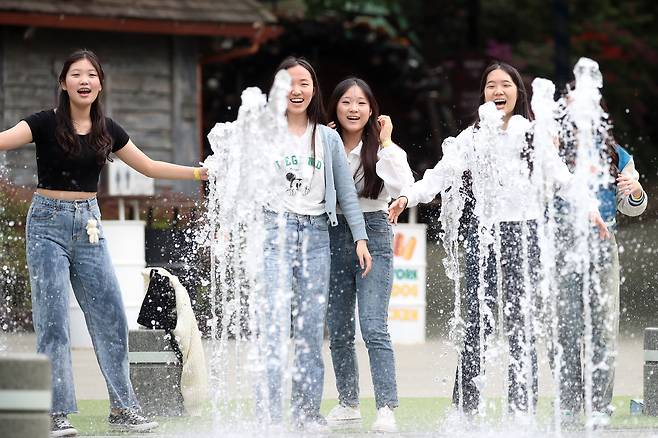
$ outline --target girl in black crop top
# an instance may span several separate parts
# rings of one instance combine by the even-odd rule
[[[140,415],[128,372],[127,323],[120,292],[105,240],[95,197],[100,171],[112,152],[124,162],[144,175],[154,178],[207,180],[207,168],[176,165],[150,159],[134,145],[124,130],[113,120],[104,116],[98,97],[103,88],[104,73],[95,54],[84,49],[71,54],[64,64],[59,77],[60,92],[58,108],[31,114],[12,128],[0,133],[0,150],[14,149],[31,142],[35,142],[38,173],[38,185],[27,219],[27,259],[31,282],[34,326],[37,337],[37,350],[50,358],[53,387],[51,415],[53,436],[72,436],[78,434],[67,418],[67,414],[77,410],[73,387],[68,329],[68,292],[71,285],[84,313],[97,357],[107,384],[111,410],[108,421],[111,429],[145,431],[155,428],[158,424]]]
[[[58,107],[54,110],[41,111],[27,117],[12,128],[0,133],[0,150],[14,149],[31,142],[35,142],[38,173],[37,193],[53,198],[67,200],[85,199],[95,196],[100,171],[112,152],[128,165],[146,176],[165,179],[188,179],[207,180],[207,169],[200,167],[190,167],[152,160],[136,147],[122,128],[111,119],[104,116],[98,96],[102,93],[104,74],[96,57],[91,51],[80,51],[73,54],[65,63],[59,78],[61,88]]]

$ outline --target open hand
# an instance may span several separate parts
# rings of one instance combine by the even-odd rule
[[[391,141],[391,137],[393,128],[392,122],[390,117],[386,115],[380,115],[377,119],[380,129],[380,144],[384,144]]]
[[[617,188],[625,195],[631,195],[638,199],[641,195],[643,190],[641,185],[639,181],[627,175],[619,174],[617,178]]]
[[[610,238],[610,233],[608,229],[599,212],[595,211],[590,213],[590,222],[598,228],[600,240],[604,240]]]
[[[404,210],[407,206],[408,200],[406,196],[401,196],[394,201],[393,201],[389,207],[388,212],[388,218],[389,222],[396,224],[399,216]]]

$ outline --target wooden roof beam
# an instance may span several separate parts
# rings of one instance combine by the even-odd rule
[[[260,22],[250,23],[222,23],[179,21],[152,20],[125,18],[112,18],[59,14],[57,15],[50,14],[3,12],[0,15],[0,25],[8,25],[71,29],[97,30],[115,32],[161,34],[195,36],[216,36],[253,38],[254,35],[260,32],[261,38],[266,39],[278,36],[283,31],[279,26],[271,25],[266,25]]]

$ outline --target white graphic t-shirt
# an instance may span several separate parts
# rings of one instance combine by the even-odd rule
[[[280,204],[278,210],[282,210],[299,214],[312,215],[322,215],[325,211],[325,198],[324,149],[320,133],[320,129],[316,129],[315,142],[315,156],[313,156],[311,145],[312,124],[310,123],[302,136],[290,135],[290,140],[282,149],[275,163],[276,170],[280,173],[285,190],[282,202],[273,201],[273,204]]]

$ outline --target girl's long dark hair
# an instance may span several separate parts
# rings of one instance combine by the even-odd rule
[[[311,144],[312,155],[315,159],[315,136],[318,124],[322,124],[326,123],[326,119],[324,111],[324,104],[316,72],[308,60],[302,57],[289,56],[282,61],[276,69],[275,74],[281,70],[286,70],[298,65],[304,68],[310,73],[312,80],[314,89],[314,93],[307,109],[307,115],[312,125]]]
[[[56,128],[55,135],[56,139],[68,156],[74,156],[81,153],[81,144],[73,125],[70,108],[70,100],[67,91],[61,89],[59,95],[58,104],[56,114]],[[112,149],[112,140],[107,128],[105,118],[99,98],[100,94],[91,105],[90,113],[91,123],[91,130],[89,134],[89,146],[95,150],[97,164],[103,165]],[[86,58],[96,70],[101,86],[104,84],[104,73],[97,56],[90,50],[83,49],[73,52],[65,61],[59,76],[59,83],[63,85],[66,81],[66,76],[72,64]]]
[[[361,162],[360,166],[363,170],[364,187],[359,194],[360,196],[372,199],[377,199],[383,188],[384,182],[376,173],[377,154],[379,149],[379,125],[377,121],[379,114],[379,106],[369,85],[362,79],[355,77],[349,77],[338,84],[333,91],[329,100],[328,111],[329,119],[335,122],[337,132],[342,136],[342,127],[338,121],[337,114],[337,107],[340,99],[351,87],[356,86],[362,90],[368,100],[372,113],[363,129],[362,136],[362,146],[360,154]]]

